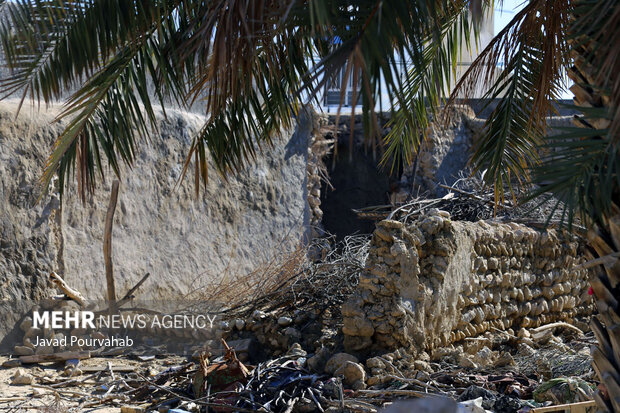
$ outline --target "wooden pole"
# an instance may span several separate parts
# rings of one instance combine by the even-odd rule
[[[106,217],[104,235],[103,251],[107,284],[107,291],[110,313],[113,314],[117,312],[115,283],[114,278],[112,256],[112,232],[114,215],[118,198],[119,182],[118,180],[114,180],[109,204]]]

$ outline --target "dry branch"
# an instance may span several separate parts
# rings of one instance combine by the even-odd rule
[[[105,266],[108,298],[109,303],[110,313],[116,313],[117,308],[116,301],[116,294],[113,270],[112,253],[112,232],[114,215],[118,197],[119,181],[115,180],[112,185],[112,190],[109,204],[106,216],[104,235],[104,239],[103,250]]]
[[[130,289],[123,297],[116,305],[116,308],[119,308],[134,298],[134,297],[133,293],[147,280],[150,275],[150,273],[146,273],[138,282],[135,286]]]
[[[68,297],[76,302],[81,306],[85,306],[85,299],[83,295],[79,291],[69,287],[67,283],[57,274],[51,271],[50,276],[51,281]]]

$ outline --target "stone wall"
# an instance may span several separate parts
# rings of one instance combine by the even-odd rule
[[[451,221],[447,212],[434,210],[408,227],[397,221],[381,221],[373,235],[365,272],[361,275],[358,290],[343,306],[345,348],[354,353],[404,348],[416,353],[426,352],[498,330],[514,335],[523,327],[534,327],[557,321],[571,321],[577,317],[592,314],[593,304],[588,292],[588,270],[575,268],[584,261],[583,246],[575,236],[551,229],[543,232],[516,223],[468,222]]]

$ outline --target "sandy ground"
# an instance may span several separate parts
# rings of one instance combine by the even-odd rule
[[[74,377],[78,383],[59,386],[59,383],[68,381],[70,378],[63,376],[64,366],[58,363],[27,365],[20,367],[23,371],[34,376],[34,385],[11,385],[11,379],[19,368],[0,368],[0,412],[46,412],[50,413],[71,412],[92,412],[105,413],[120,412],[120,405],[134,405],[130,402],[117,404],[118,407],[102,406],[91,406],[97,402],[97,397],[102,397],[105,392],[104,386],[113,380],[109,371],[105,371],[109,362],[113,370],[122,368],[126,369],[133,368],[135,372],[146,376],[158,373],[173,365],[177,365],[183,362],[183,358],[177,357],[158,358],[154,360],[146,361],[132,360],[125,357],[93,358],[81,361],[78,367],[85,370],[82,375]],[[0,365],[9,359],[8,357],[0,356]],[[117,373],[116,377],[127,375],[132,372]]]

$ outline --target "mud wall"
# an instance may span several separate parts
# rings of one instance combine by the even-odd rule
[[[381,221],[374,232],[365,271],[361,276],[358,291],[343,305],[345,348],[353,352],[406,348],[415,353],[432,350],[498,330],[514,334],[522,327],[534,327],[557,321],[570,321],[576,317],[591,314],[594,305],[588,294],[588,270],[575,268],[585,260],[582,246],[574,236],[552,230],[542,232],[516,223],[466,222],[451,221],[447,212],[435,210],[408,227],[397,221]]]
[[[193,181],[190,176],[175,189],[192,136],[205,119],[199,114],[167,110],[167,118],[160,114],[159,132],[153,132],[150,143],[142,142],[133,171],[123,170],[113,233],[113,254],[117,293],[122,295],[148,271],[152,275],[138,292],[140,297],[160,301],[177,298],[221,277],[234,277],[248,272],[295,247],[309,234],[310,210],[307,198],[308,139],[312,122],[302,118],[295,129],[282,131],[273,149],[269,149],[239,175],[222,181],[212,166],[208,185],[197,199],[194,194]],[[112,175],[110,170],[107,184],[100,186],[93,199],[82,205],[75,193],[69,191],[60,208],[58,193],[53,192],[37,201],[40,194],[38,184],[49,150],[62,125],[49,126],[58,109],[34,111],[26,105],[16,119],[16,102],[0,102],[0,224],[0,302],[7,307],[1,309],[0,339],[14,324],[12,307],[25,300],[38,300],[53,293],[46,279],[50,271],[56,271],[89,299],[103,298],[105,293],[105,275],[102,249],[103,231]]]

